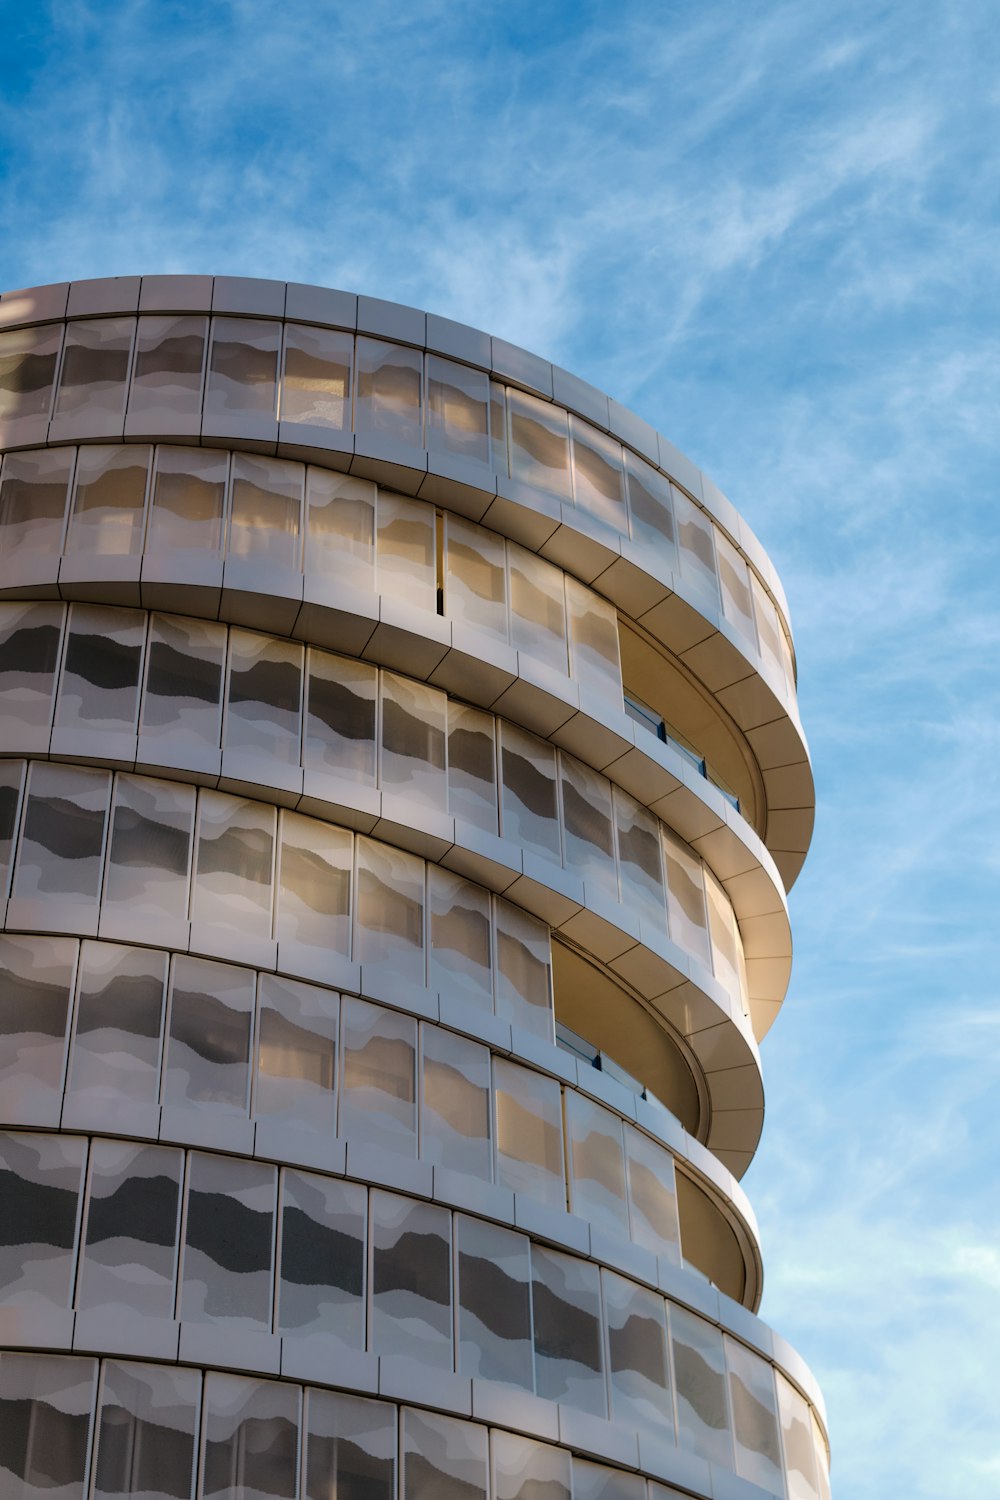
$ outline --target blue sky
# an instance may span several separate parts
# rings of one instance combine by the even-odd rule
[[[646,416],[710,473],[752,522],[783,574],[796,628],[803,714],[816,762],[819,806],[813,853],[792,899],[797,957],[788,1004],[764,1047],[769,1112],[762,1149],[746,1181],[761,1222],[768,1279],[763,1313],[799,1346],[826,1388],[838,1500],[974,1500],[1000,1494],[1000,1447],[994,1352],[1000,1342],[1000,1195],[997,1190],[1000,1017],[995,937],[1000,859],[998,521],[1000,24],[989,0],[767,0],[621,0],[615,5],[448,0],[173,3],[0,0],[0,286],[133,272],[212,271],[314,281],[413,303],[519,341],[593,381]]]

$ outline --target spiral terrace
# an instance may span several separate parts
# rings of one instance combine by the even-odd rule
[[[759,1139],[763,1104],[758,1046],[784,998],[791,955],[785,896],[810,842],[813,798],[784,593],[756,537],[707,478],[645,423],[577,378],[501,340],[409,307],[301,285],[227,278],[133,277],[16,291],[0,297],[0,910],[0,1492],[5,1497],[285,1497],[350,1500],[822,1500],[830,1495],[824,1411],[814,1380],[794,1351],[756,1317],[762,1274],[754,1215],[739,1184]]]

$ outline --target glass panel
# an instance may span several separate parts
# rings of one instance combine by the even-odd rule
[[[574,496],[576,505],[627,535],[628,527],[625,499],[622,444],[572,413],[569,418],[572,447]]]
[[[496,772],[495,719],[492,715],[456,702],[448,700],[448,811],[454,816],[494,834],[498,832],[498,798]]]
[[[706,514],[675,486],[671,486],[678,531],[680,568],[681,577],[692,586],[696,594],[710,599],[715,608],[719,608],[719,588],[714,546],[714,527]]]
[[[702,1319],[672,1304],[669,1317],[677,1398],[678,1435],[680,1446],[727,1468],[733,1468],[733,1455],[726,1396],[726,1378],[722,1336],[719,1330]]]
[[[422,1032],[421,1158],[429,1163],[469,1174],[488,1182],[492,1175],[492,1151],[490,1125],[490,1053],[486,1047],[432,1025],[423,1025]]]
[[[637,543],[650,547],[658,568],[673,569],[677,566],[676,535],[670,485],[667,477],[626,449],[625,454],[632,539]]]
[[[143,612],[75,603],[70,610],[68,631],[55,720],[56,728],[70,729],[78,727],[135,732],[137,718],[141,662],[146,630],[146,617]]]
[[[533,1302],[536,1392],[545,1399],[559,1401],[606,1418],[607,1408],[602,1347],[599,1270],[597,1265],[532,1245]]]
[[[0,1486],[7,1500],[83,1500],[96,1364],[93,1360],[42,1355],[5,1353],[0,1363]]]
[[[25,761],[10,760],[0,763],[0,898],[6,898],[10,873],[11,855],[20,805],[25,766]]]
[[[754,651],[756,649],[756,636],[747,563],[732,543],[719,529],[715,527],[715,538],[724,615]]]
[[[358,783],[374,786],[376,778],[375,722],[378,669],[367,664],[312,648],[308,652],[308,692],[304,747],[304,763],[307,768],[321,768]]]
[[[60,646],[64,607],[58,604],[12,604],[0,605],[0,693],[2,697],[4,720],[13,728],[46,730],[52,722],[55,675]]]
[[[608,779],[563,752],[560,757],[562,810],[564,834],[564,858],[566,867],[590,886],[595,886],[614,902],[619,900],[618,881],[613,840],[611,790]]]
[[[61,554],[69,482],[76,450],[71,447],[5,455],[0,486],[0,556],[9,558],[16,554],[19,559],[44,556],[55,559]]]
[[[302,677],[304,650],[303,646],[232,628],[230,635],[228,690],[224,734],[224,748],[260,756],[281,765],[299,766],[300,762]]]
[[[194,1491],[195,1439],[201,1391],[201,1371],[167,1368],[163,1366],[106,1361],[104,1368],[97,1443],[93,1500],[120,1500],[131,1495],[146,1500],[189,1500]]]
[[[3,1216],[0,1222],[0,1296],[4,1304],[23,1307],[70,1306],[72,1294],[78,1207],[87,1143],[86,1138],[54,1134],[0,1133],[0,1199],[3,1203]]]
[[[780,1372],[775,1371],[780,1416],[788,1500],[821,1500],[816,1468],[816,1455],[813,1443],[813,1427],[810,1410],[805,1400]]]
[[[195,789],[170,782],[120,775],[116,779],[109,861],[103,900],[106,907],[124,915],[184,921],[187,915],[190,857],[195,808]]]
[[[565,579],[570,631],[571,673],[581,686],[598,694],[617,710],[622,709],[622,677],[619,648],[618,620],[616,608],[567,574]]]
[[[661,931],[665,930],[666,914],[661,855],[660,825],[657,819],[637,801],[618,787],[613,787],[613,801],[616,821],[622,904],[642,919],[650,921]]]
[[[68,1093],[78,1095],[92,1091],[141,1103],[156,1104],[159,1094],[160,1052],[167,959],[166,953],[105,943],[85,942],[82,946],[74,1038]]]
[[[259,981],[259,1028],[253,1111],[256,1116],[278,1118],[291,1125],[335,1133],[336,1046],[340,1004],[336,992],[263,973]]]
[[[374,522],[376,486],[369,482],[309,466],[307,484],[307,512],[306,571],[360,590],[374,590]]]
[[[296,570],[301,569],[301,517],[305,466],[278,460],[234,454],[232,469],[232,495],[227,549],[230,556],[257,559],[268,564]]]
[[[295,1171],[283,1172],[280,1282],[277,1325],[282,1332],[325,1333],[333,1335],[353,1349],[365,1348],[365,1278],[367,1191],[360,1185]]]
[[[507,395],[510,423],[510,449],[511,473],[514,478],[567,500],[571,500],[567,412],[554,405],[514,389],[507,389]]]
[[[446,612],[449,617],[481,630],[495,639],[506,642],[508,638],[506,591],[506,550],[503,538],[485,528],[449,514],[446,518]]]
[[[509,475],[508,442],[506,408],[506,391],[503,385],[494,381],[490,381],[490,431],[491,463],[496,472],[505,476]]]
[[[490,895],[480,887],[432,864],[428,869],[430,887],[431,927],[430,982],[432,987],[459,996],[477,1010],[493,1011],[493,994],[491,960]]]
[[[357,384],[355,410],[355,430],[359,433],[381,433],[397,442],[422,447],[421,396],[423,355],[420,351],[365,337],[357,339]]]
[[[275,808],[204,790],[199,796],[199,816],[197,869],[192,909],[195,918],[207,926],[211,924],[270,937],[272,898],[271,884],[275,833]]]
[[[102,417],[111,420],[122,417],[125,403],[125,386],[136,320],[132,318],[79,320],[67,325],[60,382],[55,411],[56,418],[84,410],[98,426]]]
[[[316,1389],[309,1389],[307,1395],[308,1428],[304,1464],[305,1500],[381,1500],[396,1500],[396,1408],[392,1404]]]
[[[669,1152],[638,1130],[626,1125],[625,1130],[631,1233],[633,1240],[654,1254],[664,1255],[680,1265],[680,1243],[674,1162]]]
[[[501,727],[503,816],[502,829],[504,837],[537,854],[561,864],[560,837],[557,806],[555,747],[504,721]]]
[[[437,603],[435,522],[433,508],[428,504],[391,495],[380,491],[378,501],[377,562],[378,592],[405,603],[435,612]]]
[[[77,1302],[81,1309],[121,1306],[145,1317],[173,1318],[180,1189],[183,1163],[181,1150],[159,1146],[139,1146],[124,1142],[96,1139],[91,1145],[90,1190]]]
[[[547,1040],[552,1040],[553,1028],[550,966],[551,962],[550,930],[546,924],[501,898],[495,898],[496,937],[496,1014]]]
[[[166,743],[195,747],[218,747],[221,739],[221,695],[227,636],[226,626],[155,614],[150,619],[145,688],[141,714],[141,733]]]
[[[145,497],[151,450],[148,446],[123,445],[114,447],[80,447],[77,464],[73,500],[65,549],[68,556],[135,556],[142,552],[145,524]]]
[[[617,1116],[570,1088],[565,1095],[567,1143],[569,1157],[571,1210],[581,1217],[621,1234],[628,1234],[624,1153],[622,1139],[622,1122]]]
[[[372,1322],[370,1344],[373,1351],[385,1355],[406,1355],[434,1368],[452,1369],[451,1213],[445,1208],[374,1190],[371,1194],[372,1252]]]
[[[205,404],[205,416],[218,418],[232,413],[251,414],[273,417],[275,412],[275,384],[277,372],[281,327],[278,322],[221,317],[213,320],[208,387]]]
[[[516,544],[509,542],[510,638],[513,645],[561,674],[568,673],[564,574],[551,564]]]
[[[604,1302],[608,1331],[612,1420],[643,1429],[673,1441],[674,1437],[664,1302],[662,1296],[604,1270],[603,1275]]]
[[[455,1215],[458,1250],[459,1306],[458,1318],[459,1370],[464,1375],[499,1381],[531,1391],[533,1387],[530,1242],[526,1236],[478,1219]]]
[[[785,679],[784,663],[781,640],[783,634],[774,603],[755,574],[751,571],[749,578],[753,599],[754,613],[761,656],[780,682]]]
[[[401,793],[417,805],[442,812],[446,811],[447,793],[445,769],[445,724],[447,699],[443,691],[383,671],[381,675],[381,738],[380,785],[386,792]]]
[[[671,939],[707,966],[711,966],[711,950],[708,931],[705,900],[704,866],[665,826],[662,830],[668,894],[668,926]]]
[[[574,1500],[646,1500],[646,1482],[638,1475],[573,1458],[573,1488]]]
[[[245,1114],[247,1107],[249,1060],[254,1001],[254,971],[186,956],[176,956],[173,962],[169,1030],[164,1081],[164,1102],[168,1104],[209,1103]]]
[[[811,1412],[815,1458],[819,1486],[820,1500],[831,1500],[829,1461],[829,1451],[815,1413]]]
[[[487,1429],[477,1424],[405,1409],[403,1413],[403,1500],[487,1500]]]
[[[494,1479],[495,1483],[494,1500],[571,1500],[571,1457],[568,1451],[496,1430],[492,1439]]]
[[[377,964],[381,972],[393,974],[422,986],[425,976],[424,953],[424,896],[425,862],[418,857],[365,838],[358,838],[357,845],[358,884],[354,958],[362,964]]]
[[[745,1346],[726,1336],[724,1340],[729,1374],[729,1387],[734,1429],[737,1473],[779,1496],[784,1494],[773,1366]]]
[[[149,432],[163,425],[168,432],[175,418],[199,418],[201,410],[201,397],[207,318],[190,316],[158,317],[139,317],[135,359],[128,404],[129,417],[145,417],[150,422]]]
[[[66,1030],[77,950],[76,941],[58,938],[31,938],[0,935],[0,1087],[13,1090],[29,1082],[34,1097],[45,1091],[57,1096],[62,1090]]]
[[[11,329],[0,334],[0,423],[12,423],[21,419],[33,417],[44,420],[50,411],[52,388],[62,331],[59,324],[35,328]]]
[[[730,994],[739,999],[741,993],[740,974],[735,927],[735,915],[728,895],[710,870],[704,866],[704,872],[711,943],[713,972]]]
[[[251,1379],[210,1371],[205,1380],[203,1500],[293,1500],[296,1494],[300,1387],[287,1383]]]
[[[105,826],[111,782],[110,774],[98,771],[37,762],[30,767],[27,797],[13,888],[14,897],[58,901],[69,896],[75,905],[86,903],[96,907],[100,883]]]
[[[179,1317],[197,1322],[227,1319],[232,1327],[269,1330],[271,1321],[273,1240],[276,1174],[270,1166],[234,1157],[213,1156],[191,1152],[189,1162],[182,1286],[179,1303]]]
[[[489,462],[487,411],[489,396],[489,378],[485,373],[433,354],[427,354],[427,446],[431,451],[454,453],[485,465]]]
[[[386,1010],[362,1000],[345,998],[342,1003],[343,1090],[341,1094],[339,1135],[362,1139],[413,1157],[416,1153],[416,1022],[412,1017]]]
[[[351,431],[351,370],[354,338],[351,334],[325,328],[286,324],[280,418],[282,422],[299,423],[339,430]]]
[[[566,1209],[566,1193],[563,1159],[562,1121],[560,1088],[557,1081],[497,1056],[494,1060],[494,1085],[496,1102],[497,1180],[502,1186],[520,1191],[557,1209]]]
[[[225,496],[229,467],[229,454],[190,448],[160,446],[156,450],[147,544],[147,550],[153,557],[176,551],[197,553],[201,556],[220,554],[222,547]]]
[[[292,942],[349,956],[350,947],[350,904],[353,855],[353,834],[318,820],[285,811],[281,818],[280,874],[275,932],[279,942]]]

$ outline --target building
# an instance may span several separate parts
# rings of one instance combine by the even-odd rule
[[[230,278],[134,277],[47,287],[0,297],[0,845],[4,931],[0,938],[0,1494],[16,1497],[300,1497],[304,1500],[763,1500],[823,1500],[829,1493],[825,1415],[815,1382],[793,1349],[755,1317],[763,1277],[754,1216],[739,1183],[758,1142],[764,1104],[757,1046],[782,1003],[791,964],[786,896],[809,844],[812,792],[783,593],[763,548],[717,487],[645,423],[586,383],[503,341],[415,309],[307,286]]]

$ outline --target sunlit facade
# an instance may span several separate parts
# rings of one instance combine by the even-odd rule
[[[6,1497],[349,1500],[829,1500],[823,1399],[802,1360],[756,1316],[763,1279],[755,1216],[739,1184],[761,1134],[763,1097],[758,1046],[785,997],[791,954],[786,897],[810,842],[813,798],[785,599],[761,544],[712,482],[635,415],[568,373],[496,338],[414,309],[310,286],[228,278],[132,277],[39,288],[0,296],[0,1494]]]

